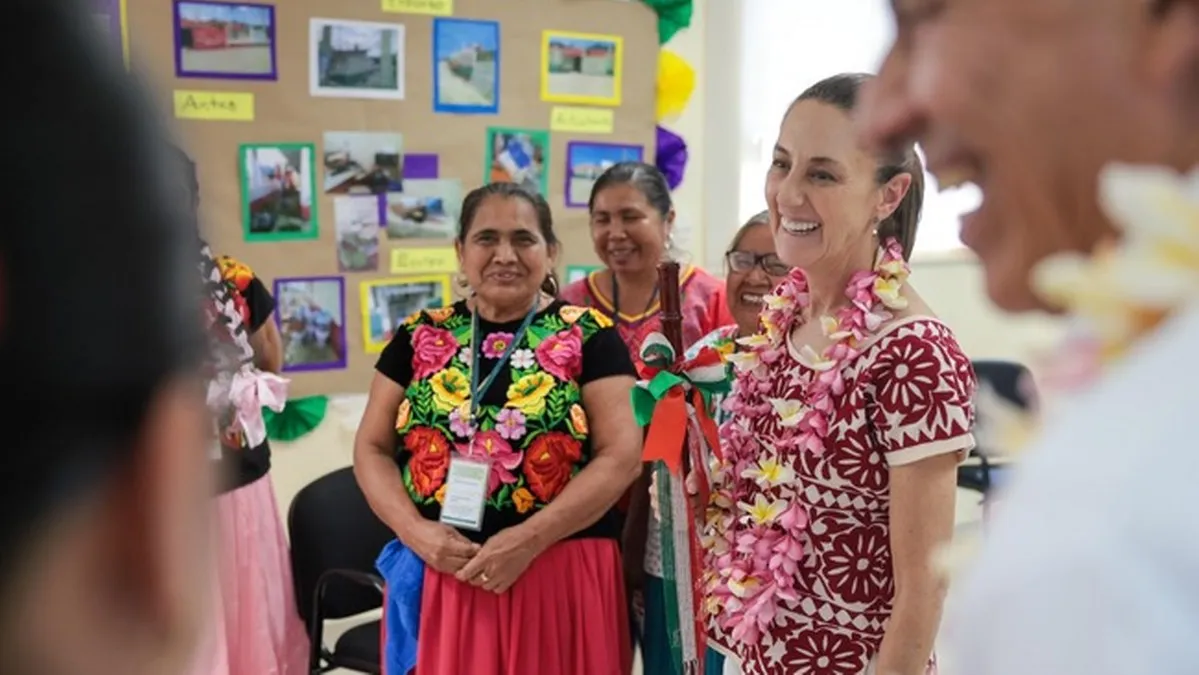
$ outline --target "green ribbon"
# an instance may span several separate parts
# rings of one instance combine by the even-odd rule
[[[272,440],[285,441],[294,441],[308,434],[322,422],[327,413],[328,397],[320,395],[288,400],[283,410],[277,413],[267,408],[263,409],[264,421],[268,438]]]
[[[690,26],[693,14],[693,0],[642,0],[642,2],[652,8],[658,16],[659,45],[665,44],[676,34],[681,30]]]
[[[715,382],[694,383],[685,376],[664,370],[659,372],[645,384],[634,387],[631,394],[631,401],[635,417],[640,426],[646,427],[652,419],[656,406],[672,388],[689,384],[699,391],[707,409],[711,409],[713,396],[727,394],[730,390],[730,384],[726,378]]]

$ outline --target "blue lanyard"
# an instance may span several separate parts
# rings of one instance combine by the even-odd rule
[[[482,399],[514,352],[526,333],[538,311],[540,302],[539,297],[530,309],[511,341],[499,358],[488,376],[480,384],[479,375],[481,367],[481,351],[479,347],[480,338],[479,333],[479,320],[477,310],[472,312],[471,354],[472,360],[471,374],[470,413],[473,420],[479,408]]]

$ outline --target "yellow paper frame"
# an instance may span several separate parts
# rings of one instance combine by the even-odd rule
[[[378,286],[388,286],[431,283],[440,286],[442,306],[450,306],[453,300],[451,276],[447,274],[431,274],[427,275],[401,275],[361,281],[359,285],[359,293],[361,329],[364,351],[368,354],[381,354],[388,341],[375,341],[371,339],[370,322],[370,308],[371,290]]]
[[[620,106],[622,101],[624,41],[622,36],[610,34],[586,33],[548,29],[542,31],[540,87],[541,99],[546,102],[584,105],[611,106]],[[613,44],[615,52],[613,73],[613,96],[605,97],[565,94],[555,94],[550,91],[549,84],[550,47],[551,39],[556,36],[570,39],[609,42]]]

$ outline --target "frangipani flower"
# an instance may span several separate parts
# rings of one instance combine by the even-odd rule
[[[770,404],[779,419],[779,424],[784,427],[793,427],[799,424],[806,412],[806,408],[801,400],[771,398]]]
[[[761,493],[756,493],[752,505],[742,502],[737,505],[745,513],[751,525],[766,525],[771,523],[783,514],[787,509],[789,505],[785,500],[777,499],[771,499]]]
[[[765,457],[757,461],[754,465],[742,472],[741,477],[753,480],[765,490],[775,486],[787,484],[794,479],[795,473],[791,467],[770,457]]]
[[[907,298],[902,296],[901,291],[903,284],[903,280],[893,277],[880,276],[874,280],[874,293],[885,306],[890,309],[902,309],[908,307],[908,302]]]

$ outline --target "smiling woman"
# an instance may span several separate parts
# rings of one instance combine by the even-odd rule
[[[404,589],[388,581],[394,598],[419,590],[420,637],[416,654],[422,674],[565,675],[585,671],[599,675],[627,675],[632,660],[617,538],[621,530],[613,505],[640,472],[641,435],[629,403],[635,372],[624,343],[605,314],[555,299],[552,266],[558,247],[548,204],[538,195],[511,183],[494,183],[472,191],[464,200],[456,247],[471,298],[445,308],[421,311],[409,317],[382,353],[355,444],[355,473],[373,509],[427,568],[421,589]],[[403,662],[391,670],[405,673],[413,664]],[[405,636],[388,634],[388,642],[397,643]],[[583,616],[586,622],[563,619]]]

